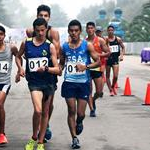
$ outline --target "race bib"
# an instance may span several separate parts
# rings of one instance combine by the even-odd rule
[[[67,65],[67,74],[76,75],[86,74],[85,73],[85,71],[81,72],[77,72],[76,69],[76,67],[77,63],[68,62]],[[85,65],[85,64],[84,63],[84,65]]]
[[[0,73],[8,73],[9,66],[9,62],[5,61],[0,61]]]
[[[30,72],[36,72],[38,68],[44,66],[48,66],[48,58],[44,57],[41,57],[37,58],[31,58],[27,59],[29,60],[29,68]]]
[[[119,52],[119,48],[118,45],[112,45],[114,46],[110,46],[110,50],[112,53]]]

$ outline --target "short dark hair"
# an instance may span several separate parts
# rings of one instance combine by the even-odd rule
[[[107,31],[110,27],[111,28],[115,29],[113,25],[109,25],[107,28]]]
[[[0,31],[4,32],[5,35],[5,31],[6,32],[4,27],[2,26],[0,26]]]
[[[79,26],[80,31],[82,31],[82,27],[80,22],[78,20],[74,19],[75,20],[70,21],[68,25],[68,30],[69,30],[71,26]]]
[[[88,26],[92,26],[95,27],[95,23],[91,21],[89,22],[87,22],[86,27],[87,29]]]
[[[45,19],[43,18],[38,18],[34,20],[33,25],[34,30],[36,26],[39,26],[44,25],[47,29],[47,23]]]
[[[51,8],[48,6],[43,4],[39,6],[38,5],[37,12],[37,16],[41,11],[45,11],[48,12],[48,13],[50,17],[51,12]]]

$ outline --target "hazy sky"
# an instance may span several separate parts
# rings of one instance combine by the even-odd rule
[[[30,12],[36,12],[36,9],[38,5],[43,3],[46,4],[50,5],[53,4],[59,4],[62,9],[67,13],[68,17],[71,17],[69,18],[74,19],[78,13],[79,13],[81,8],[84,7],[89,7],[91,5],[101,4],[103,0],[20,0],[25,6],[29,8]],[[105,0],[107,1],[109,0]]]

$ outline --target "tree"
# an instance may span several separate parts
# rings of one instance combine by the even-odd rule
[[[8,1],[4,1],[5,8],[8,14],[8,15],[11,19],[11,25],[10,23],[11,27],[13,27],[26,28],[31,26],[33,21],[36,17],[36,12],[33,14],[32,15],[28,13],[28,9],[27,8],[22,6],[21,2],[18,0],[10,0]],[[67,16],[58,5],[52,5],[51,7],[52,11],[51,18],[52,25],[56,27],[65,26],[66,26],[68,22],[68,18]],[[11,5],[11,9],[10,7]],[[9,18],[8,20],[10,20]]]
[[[81,20],[82,23],[84,24],[88,22],[89,21],[95,21],[98,16],[99,6],[93,5],[95,6],[91,6],[87,8],[82,8],[80,12],[77,16],[78,19]]]
[[[5,25],[10,26],[11,25],[11,21],[9,15],[7,13],[6,8],[5,10],[4,0],[0,0],[0,11],[1,9],[0,18],[0,22],[4,24]]]
[[[143,4],[141,13],[135,17],[134,18],[132,22],[130,24],[129,33],[130,33],[127,37],[129,41],[142,41],[147,42],[145,41],[150,41],[150,30],[149,26],[150,22],[150,2],[149,2],[145,4]]]
[[[80,12],[77,16],[78,19],[82,21],[83,24],[84,22],[84,24],[89,21],[95,21],[99,19],[99,11],[103,9],[105,9],[105,10],[107,14],[107,17],[108,21],[110,17],[111,18],[113,11],[115,7],[115,5],[114,1],[110,1],[108,2],[104,1],[101,5],[96,5],[90,6],[87,8],[82,8]]]
[[[121,7],[124,13],[123,12],[123,17],[126,21],[131,22],[132,22],[133,18],[139,14],[141,13],[142,7],[143,4],[149,1],[150,0],[143,0],[139,2],[140,1],[134,0],[117,0],[117,7]]]
[[[65,27],[68,23],[69,22],[68,17],[64,12],[65,11],[61,11],[63,10],[58,6],[60,5],[52,5],[52,9],[51,20],[53,26],[58,27]]]
[[[11,23],[11,27],[22,27],[20,28],[31,26],[32,21],[34,20],[35,16],[33,16],[30,14],[28,14],[27,8],[22,6],[21,2],[18,0],[10,0],[8,1],[4,1],[5,8],[8,14],[11,19],[12,25]]]

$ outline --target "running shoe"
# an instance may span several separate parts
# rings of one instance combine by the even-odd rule
[[[28,142],[25,147],[25,150],[34,150],[35,144],[36,146],[36,141],[31,138]]]
[[[45,138],[44,137],[43,143],[47,143],[49,141]]]
[[[52,137],[52,132],[49,127],[47,127],[45,135],[45,140],[47,141],[51,139]]]
[[[91,110],[90,113],[90,117],[96,117],[95,110]]]
[[[7,144],[8,142],[7,138],[6,138],[5,134],[0,134],[0,144]]]
[[[80,147],[79,139],[76,137],[74,137],[72,141],[72,149],[79,149]]]
[[[104,93],[102,91],[99,95],[99,97],[101,97],[102,98]]]
[[[79,135],[82,133],[83,129],[83,124],[81,123],[77,123],[76,128],[76,134]]]
[[[37,149],[35,150],[45,150],[44,145],[45,144],[38,143],[37,145]]]
[[[114,96],[114,92],[112,90],[110,93],[110,96]]]

